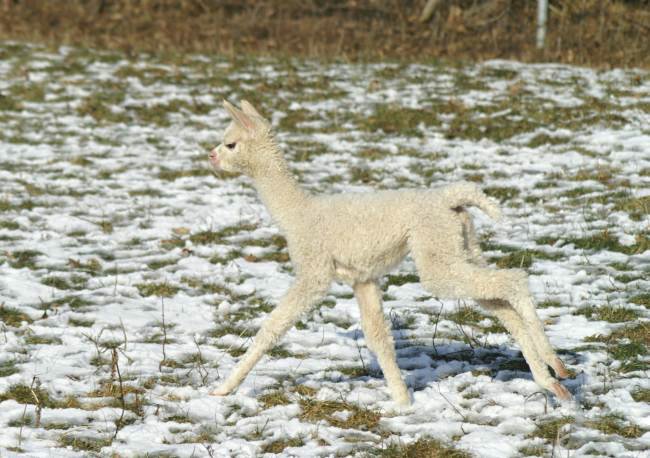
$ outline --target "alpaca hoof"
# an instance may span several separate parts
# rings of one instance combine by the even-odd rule
[[[225,387],[221,386],[210,392],[211,397],[212,396],[224,396],[229,394],[231,390],[230,390]]]
[[[551,390],[555,395],[558,399],[565,400],[569,400],[573,399],[571,394],[563,385],[556,381],[551,386]]]
[[[570,377],[570,374],[563,363],[558,357],[552,367],[558,378],[562,378],[562,379]]]

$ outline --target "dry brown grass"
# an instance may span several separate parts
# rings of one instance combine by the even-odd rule
[[[4,0],[0,5],[0,39],[15,39],[116,49],[127,51],[204,52],[231,55],[238,53],[289,55],[357,60],[395,59],[422,60],[440,57],[458,59],[514,58],[526,61],[548,60],[605,67],[650,67],[650,12],[648,0],[551,0],[547,48],[543,54],[534,49],[536,2],[519,0],[454,0],[443,3],[428,24],[420,24],[417,18],[426,0],[336,0],[327,2],[288,0],[243,0],[239,2],[207,0],[70,0],[66,1]]]

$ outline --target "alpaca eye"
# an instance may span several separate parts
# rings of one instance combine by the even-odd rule
[[[234,149],[236,145],[236,143],[234,142],[232,143],[226,144],[225,146],[229,149]]]

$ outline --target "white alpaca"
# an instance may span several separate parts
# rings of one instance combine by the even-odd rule
[[[246,101],[241,102],[242,111],[224,100],[224,105],[233,120],[224,135],[224,141],[209,153],[213,168],[250,175],[262,200],[285,234],[296,277],[289,290],[262,325],[253,342],[236,367],[213,395],[225,395],[236,389],[257,362],[292,326],[303,312],[322,299],[334,279],[350,284],[360,307],[362,328],[368,346],[376,355],[394,400],[401,405],[410,405],[410,396],[397,365],[393,339],[383,314],[378,279],[393,269],[410,253],[414,260],[423,285],[433,296],[474,299],[497,316],[519,345],[537,383],[562,399],[570,399],[570,393],[549,373],[548,364],[560,378],[567,375],[565,367],[552,348],[545,334],[529,292],[526,274],[520,270],[498,270],[487,267],[481,255],[470,217],[463,207],[475,206],[497,219],[500,211],[473,183],[459,183],[431,190],[406,190],[371,193],[312,196],[303,191],[292,176],[271,132],[269,123]]]

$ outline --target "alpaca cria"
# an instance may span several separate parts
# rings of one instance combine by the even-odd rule
[[[399,404],[408,405],[411,400],[397,364],[393,339],[383,313],[378,278],[395,268],[409,252],[414,260],[423,286],[435,297],[474,299],[497,317],[518,343],[537,383],[560,398],[569,400],[570,394],[549,372],[548,365],[561,377],[567,376],[567,371],[549,343],[529,292],[526,274],[520,270],[499,270],[488,267],[482,257],[466,207],[476,206],[493,218],[498,218],[499,210],[474,183],[458,183],[430,190],[408,190],[353,194],[312,196],[304,191],[292,176],[273,136],[268,122],[246,101],[241,101],[241,110],[224,100],[224,106],[233,119],[224,135],[224,141],[210,152],[209,158],[213,168],[245,174],[252,178],[259,195],[286,237],[296,279],[277,307],[269,315],[235,369],[212,394],[225,395],[236,389],[256,363],[292,326],[303,312],[318,302],[326,293],[332,281],[342,281],[352,286],[361,311],[361,324],[368,347],[375,353],[393,398]]]

